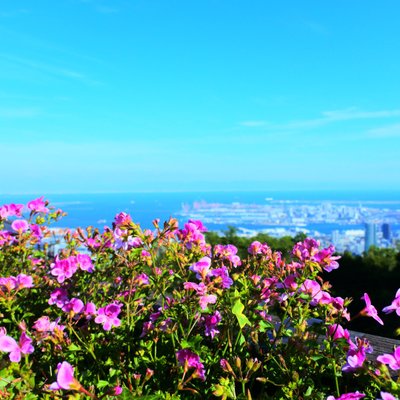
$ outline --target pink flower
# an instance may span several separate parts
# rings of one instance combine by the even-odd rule
[[[121,386],[115,386],[112,391],[112,394],[111,395],[117,396],[121,394],[122,394],[123,390]]]
[[[77,262],[75,257],[71,257],[61,260],[57,259],[56,257],[56,262],[52,264],[51,265],[52,270],[50,271],[51,275],[56,276],[59,283],[62,283],[67,279],[71,278],[77,270],[78,268]]]
[[[1,351],[10,353],[9,357],[12,362],[19,362],[21,359],[21,354],[30,354],[34,351],[34,347],[32,345],[32,339],[27,336],[24,331],[21,335],[18,344],[12,337],[5,335],[0,335],[0,349]]]
[[[332,337],[333,340],[337,340],[343,338],[347,340],[351,339],[350,338],[350,335],[347,329],[344,329],[341,325],[337,324],[333,324],[328,327],[327,335],[331,337]]]
[[[131,216],[123,211],[115,216],[115,226],[118,227],[129,225],[132,221]]]
[[[380,391],[382,392],[380,392],[381,396],[381,400],[398,400],[398,398],[387,392]],[[379,398],[378,400],[380,400]]]
[[[113,326],[117,327],[121,325],[121,321],[117,317],[121,310],[122,305],[118,303],[112,303],[99,309],[97,313],[97,317],[95,318],[95,322],[103,325],[103,329],[107,331],[111,330]]]
[[[254,256],[254,255],[261,254],[265,256],[267,260],[271,258],[272,254],[272,251],[270,247],[265,243],[262,244],[258,241],[253,241],[248,248],[248,253]]]
[[[1,231],[0,232],[0,246],[9,245],[15,240],[14,236],[11,235],[9,231],[3,230]]]
[[[29,202],[28,202],[27,206],[31,211],[45,213],[46,215],[49,211],[48,207],[47,209],[46,206],[46,202],[42,199],[45,197],[41,197],[39,198],[38,198]]]
[[[144,273],[142,273],[135,277],[134,282],[136,284],[139,286],[145,286],[150,284],[150,282],[149,277]]]
[[[306,279],[300,287],[300,291],[304,293],[308,294],[311,296],[311,300],[310,304],[314,306],[317,305],[321,298],[323,294],[320,284],[314,280]]]
[[[213,295],[201,295],[199,299],[199,304],[201,309],[204,310],[207,308],[208,304],[215,304],[217,300],[217,296]]]
[[[36,320],[33,326],[33,330],[34,329],[38,332],[54,332],[57,328],[57,330],[62,331],[65,329],[65,326],[57,324],[60,320],[60,318],[58,318],[54,321],[52,322],[49,318],[48,316],[43,316]]]
[[[38,240],[40,240],[42,237],[43,236],[42,233],[40,226],[36,224],[31,224],[30,228],[33,236]]]
[[[76,263],[81,270],[86,271],[91,273],[94,271],[94,267],[92,263],[92,261],[89,255],[85,254],[77,254],[74,258]]]
[[[86,319],[90,319],[97,314],[97,312],[96,305],[92,302],[88,302],[84,307],[82,311],[86,318]]]
[[[200,357],[188,349],[184,349],[177,351],[176,356],[180,365],[184,367],[185,372],[190,368],[195,368],[195,377],[196,377],[204,381],[205,379],[205,372],[204,365],[200,361]]]
[[[0,218],[2,219],[6,219],[9,217],[14,216],[21,217],[22,215],[23,205],[21,204],[11,204],[7,205],[4,205],[0,207]]]
[[[50,299],[48,300],[48,304],[51,305],[56,304],[58,308],[62,308],[64,305],[68,300],[68,292],[63,288],[56,288],[50,295]]]
[[[22,288],[30,288],[34,286],[33,284],[33,280],[32,276],[29,276],[25,274],[20,274],[16,277],[17,281],[17,284],[19,289]]]
[[[200,232],[205,233],[203,232],[207,232],[207,229],[203,224],[201,220],[195,220],[189,219],[188,222],[196,226],[196,229]]]
[[[191,282],[185,282],[183,287],[187,290],[195,290],[198,295],[200,296],[199,298],[199,302],[200,306],[203,310],[207,308],[208,304],[215,304],[217,297],[214,295],[207,295],[207,286],[202,282],[198,284]]]
[[[396,311],[396,313],[399,317],[400,315],[400,289],[398,289],[396,293],[395,298],[392,302],[390,306],[385,307],[382,311],[386,313],[390,313],[394,311]]]
[[[217,278],[213,280],[214,285],[216,283],[220,283],[223,289],[231,288],[229,287],[233,284],[233,280],[230,278],[228,269],[224,266],[220,267],[222,268],[217,268],[212,270],[210,274],[212,276]]]
[[[70,313],[71,311],[75,314],[79,314],[84,308],[84,304],[82,300],[76,298],[72,298],[72,299],[68,301],[63,305],[62,310],[67,313]]]
[[[365,395],[357,391],[356,392],[350,393],[346,393],[336,398],[333,396],[328,396],[326,400],[358,400],[366,396]]]
[[[352,372],[362,367],[366,358],[366,353],[372,353],[373,349],[370,345],[367,339],[361,339],[356,337],[356,345],[349,339],[349,346],[350,344],[349,350],[347,354],[347,360],[346,364],[342,368],[342,372]]]
[[[74,377],[74,369],[68,362],[64,361],[58,364],[57,369],[58,369],[57,376],[57,381],[51,384],[49,387],[50,390],[58,390],[62,389],[67,390],[78,390],[81,386],[78,381]]]
[[[211,259],[207,256],[202,258],[197,262],[193,264],[189,267],[190,270],[196,273],[196,278],[204,281],[210,274]]]
[[[12,222],[11,227],[13,230],[19,233],[21,233],[26,231],[29,229],[29,225],[27,221],[22,219],[17,219]]]
[[[33,287],[33,278],[30,276],[24,274],[20,274],[16,277],[12,276],[8,277],[1,277],[0,280],[0,287],[2,287],[8,291],[10,292],[11,290],[16,289],[29,288]]]
[[[214,255],[220,259],[230,261],[233,267],[237,268],[236,267],[241,265],[241,261],[238,255],[237,254],[238,249],[233,245],[215,245],[214,248]]]
[[[219,333],[219,330],[216,329],[216,327],[222,319],[220,314],[218,310],[214,314],[210,315],[208,315],[203,318],[205,326],[205,336],[211,336],[212,340],[214,338],[215,334]]]
[[[391,354],[384,354],[380,356],[377,357],[377,361],[383,364],[384,364],[388,365],[390,369],[396,371],[400,369],[400,347],[395,347],[393,355]]]
[[[360,298],[363,299],[365,301],[366,305],[366,307],[361,311],[361,315],[366,315],[373,318],[374,319],[382,325],[384,325],[383,321],[381,319],[378,315],[377,309],[372,305],[369,297],[367,293],[363,293],[365,294]]]
[[[202,250],[206,250],[207,246],[205,242],[205,238],[203,234],[206,230],[203,225],[200,221],[189,220],[184,226],[184,229],[177,231],[178,237],[185,245],[186,247],[190,249],[194,246],[199,246]]]
[[[342,257],[338,256],[332,256],[335,250],[335,249],[332,245],[327,248],[321,250],[314,255],[313,260],[320,264],[327,272],[330,272],[335,269],[339,268],[339,264],[336,260],[340,259]]]
[[[4,288],[5,289],[9,292],[10,292],[17,287],[17,281],[15,277],[13,276],[9,276],[11,277],[1,277],[0,280],[0,287]]]
[[[292,254],[298,258],[303,262],[311,260],[315,254],[319,251],[319,247],[320,243],[319,242],[315,240],[310,238],[306,238],[303,242],[298,242],[294,247],[292,251]]]

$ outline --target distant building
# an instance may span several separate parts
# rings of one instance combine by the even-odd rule
[[[383,225],[382,223],[382,230],[383,238],[388,241],[392,240],[391,239],[391,232],[390,225],[388,223],[384,223]]]
[[[365,226],[365,251],[369,251],[367,250],[372,246],[376,246],[377,244],[377,227],[375,223],[366,223]]]

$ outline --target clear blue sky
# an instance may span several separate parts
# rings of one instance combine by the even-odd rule
[[[0,3],[0,125],[1,193],[135,192],[142,191],[312,189],[399,189],[400,182],[400,2],[396,0],[282,1],[250,0],[13,0]]]

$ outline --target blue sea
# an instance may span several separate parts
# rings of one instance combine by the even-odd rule
[[[263,192],[206,192],[198,193],[194,192],[178,193],[140,193],[96,194],[51,194],[45,195],[45,199],[49,200],[52,205],[67,212],[67,216],[53,226],[75,228],[79,226],[85,227],[90,225],[102,229],[105,225],[110,226],[116,214],[122,211],[129,213],[134,221],[138,223],[144,228],[152,228],[152,220],[159,217],[162,222],[172,216],[178,218],[181,224],[185,221],[179,215],[183,204],[192,204],[196,201],[203,201],[217,203],[228,203],[237,202],[249,204],[265,204],[267,199],[295,201],[299,204],[303,204],[329,201],[355,205],[360,204],[370,207],[380,207],[400,209],[400,191],[265,191]],[[0,195],[0,205],[10,203],[26,203],[40,195]],[[333,225],[327,226],[319,224],[322,226],[307,227],[321,231],[330,231],[337,228]],[[207,224],[208,230],[217,230],[226,229],[226,226]],[[253,226],[247,228],[256,229],[266,228]]]

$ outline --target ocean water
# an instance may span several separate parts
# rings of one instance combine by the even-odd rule
[[[179,215],[183,204],[191,205],[196,201],[203,201],[217,203],[228,203],[237,202],[249,204],[266,204],[266,199],[294,201],[299,204],[315,203],[330,201],[356,205],[360,204],[370,207],[380,207],[400,209],[400,191],[267,191],[263,192],[207,192],[197,193],[193,192],[181,193],[135,193],[101,194],[51,194],[45,195],[45,199],[49,200],[52,205],[65,211],[69,214],[54,226],[73,228],[91,226],[101,228],[111,225],[116,214],[122,211],[129,213],[134,221],[138,223],[144,228],[152,228],[152,219],[159,218],[163,222],[172,216],[178,218],[182,224],[184,220]],[[0,195],[0,205],[10,203],[25,203],[39,196],[25,195]],[[207,224],[210,230],[226,229],[226,226]],[[322,225],[317,228],[321,231],[330,231],[336,227]],[[260,229],[265,227],[250,226],[251,229]]]

